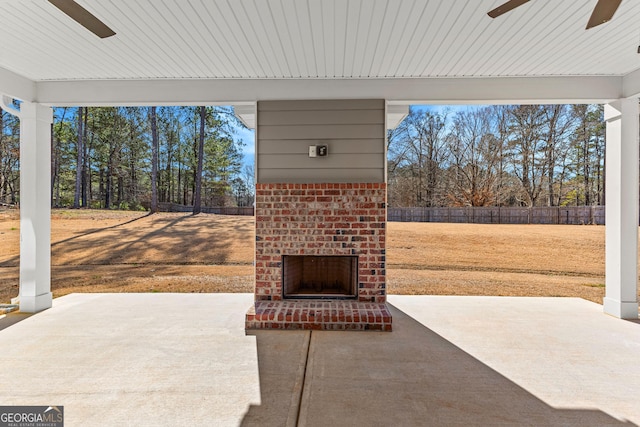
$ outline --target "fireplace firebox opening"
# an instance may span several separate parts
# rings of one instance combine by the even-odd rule
[[[283,255],[282,260],[283,299],[304,298],[324,298],[343,299],[356,298],[357,294],[358,272],[358,256],[313,256]]]

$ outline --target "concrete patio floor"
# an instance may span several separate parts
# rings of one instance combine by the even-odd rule
[[[579,299],[549,298],[407,296],[390,296],[394,332],[244,331],[244,314],[252,302],[253,294],[73,294],[54,300],[53,308],[2,329],[3,325],[17,319],[10,314],[0,321],[0,405],[64,405],[66,426],[162,425],[251,426],[370,426],[531,425],[596,426],[640,424],[640,323],[620,320],[602,314],[602,306]]]

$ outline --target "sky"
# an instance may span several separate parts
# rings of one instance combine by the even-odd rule
[[[420,111],[430,111],[433,113],[441,113],[447,111],[452,114],[462,111],[472,110],[473,111],[486,106],[484,105],[479,105],[468,105],[412,105],[409,107],[413,109],[417,109]]]
[[[242,141],[243,145],[242,148],[243,160],[243,164],[248,165],[253,165],[254,163],[255,141],[254,143],[255,135],[255,130],[251,129],[247,129],[241,126],[236,126],[236,138]]]

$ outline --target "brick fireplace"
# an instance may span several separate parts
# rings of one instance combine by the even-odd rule
[[[299,134],[290,135],[286,132],[259,126],[272,119],[280,126],[288,120],[294,121],[294,126],[315,128],[302,130],[322,133],[324,128],[317,124],[299,126],[297,122],[302,119],[317,121],[323,106],[333,113],[323,116],[336,118],[345,115],[340,111],[334,114],[336,101],[308,102],[302,105],[302,111],[313,111],[312,115],[299,114],[295,106],[281,103],[258,104],[258,164],[267,170],[262,173],[259,165],[255,199],[256,240],[255,245],[255,302],[246,315],[246,329],[313,329],[336,330],[391,330],[391,316],[386,305],[385,265],[386,261],[386,185],[376,167],[366,173],[353,173],[352,182],[331,182],[348,180],[350,170],[339,165],[351,157],[340,153],[350,146],[374,145],[377,151],[378,140],[370,137],[369,125],[338,130],[340,138],[333,134],[340,125],[332,125],[328,133],[332,138],[323,140],[328,146],[331,159],[307,160],[308,141],[317,141],[315,136],[304,138]],[[378,117],[379,103],[346,101],[337,105],[347,110],[347,118]],[[294,157],[288,153],[271,154],[269,146],[294,151],[300,163],[310,164],[305,177],[303,171],[293,170],[299,165],[296,161],[284,163],[268,157],[276,155]],[[265,114],[261,121],[261,111],[272,112],[276,107],[280,115]],[[379,182],[361,182],[367,174]],[[363,137],[353,131],[361,128],[365,131]],[[344,138],[350,131],[354,138]],[[261,142],[268,149],[260,151]],[[333,169],[328,172],[318,169]],[[355,114],[353,110],[365,112]],[[272,164],[279,167],[268,168]]]

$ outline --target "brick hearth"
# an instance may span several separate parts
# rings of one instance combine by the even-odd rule
[[[246,317],[246,329],[294,329],[317,330],[367,330],[392,331],[392,317],[385,303],[365,303],[354,301],[333,300],[329,301],[307,300],[286,300],[284,301],[256,301],[255,306],[251,307]]]

